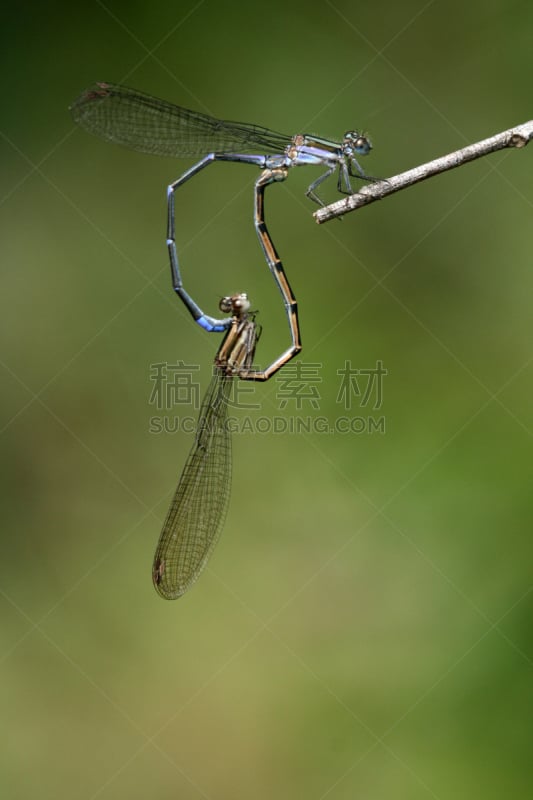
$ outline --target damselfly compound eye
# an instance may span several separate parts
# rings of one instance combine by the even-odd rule
[[[345,145],[349,145],[357,154],[364,155],[368,154],[372,148],[370,140],[365,136],[356,131],[347,131],[344,136],[344,141]]]
[[[233,309],[233,297],[229,296],[221,298],[219,305],[219,309],[224,313],[231,313]]]
[[[233,304],[233,309],[242,313],[247,312],[250,308],[250,302],[246,293],[240,293],[242,294],[236,295],[232,298]]]

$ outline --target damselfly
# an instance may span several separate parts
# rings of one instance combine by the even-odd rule
[[[296,302],[278,254],[264,222],[264,192],[267,186],[277,179],[277,170],[264,170],[256,183],[255,202],[256,229],[266,260],[283,297],[291,335],[291,345],[263,371],[253,369],[253,360],[259,331],[254,314],[249,313],[249,303],[246,294],[223,298],[219,307],[222,312],[230,314],[228,326],[227,320],[212,320],[211,331],[226,329],[226,334],[215,358],[213,377],[201,407],[195,442],[183,471],[162,531],[153,564],[153,582],[158,592],[167,599],[179,598],[198,577],[212,552],[222,529],[229,499],[231,475],[231,440],[226,424],[227,402],[233,378],[265,382],[302,349]],[[171,254],[174,287],[193,315],[197,306],[182,287],[175,246]]]
[[[215,358],[214,374],[201,407],[195,442],[184,468],[163,528],[154,559],[152,575],[156,590],[167,599],[179,598],[196,580],[203,569],[220,535],[229,499],[231,472],[231,442],[226,424],[228,399],[233,378],[265,382],[302,349],[296,301],[264,219],[264,190],[270,183],[285,180],[290,166],[306,163],[327,163],[329,175],[337,165],[348,177],[348,142],[350,135],[346,134],[342,159],[338,148],[327,161],[312,154],[313,147],[303,136],[288,145],[289,138],[257,127],[223,122],[170,105],[128,89],[108,84],[98,84],[84,92],[71,108],[75,120],[84,127],[106,139],[147,152],[163,155],[185,156],[205,152],[204,141],[211,147],[260,145],[269,150],[267,134],[286,149],[286,154],[277,156],[259,156],[212,152],[168,188],[168,212],[167,245],[169,250],[173,287],[195,320],[208,331],[227,331]],[[219,308],[230,317],[219,319],[205,315],[183,286],[175,241],[174,193],[177,187],[215,160],[241,161],[264,167],[255,184],[254,223],[265,258],[283,298],[291,336],[291,346],[264,370],[253,369],[253,361],[259,330],[245,294],[222,298]],[[360,143],[366,141],[366,153],[371,147],[363,136]],[[334,144],[321,140],[313,140],[328,146]],[[326,175],[310,187],[311,192]]]
[[[324,205],[314,190],[338,168],[338,191],[348,194],[353,193],[349,177],[371,180],[360,167],[356,157],[368,154],[371,149],[370,140],[361,132],[354,130],[346,132],[341,143],[309,134],[286,135],[254,124],[220,120],[199,112],[186,109],[127,87],[101,82],[85,90],[70,108],[76,122],[95,135],[142,152],[172,157],[204,156],[198,163],[184,173],[170,188],[175,189],[213,161],[220,160],[254,164],[263,169],[308,165],[325,166],[328,170],[310,185],[306,194],[318,204]]]
[[[194,444],[185,465],[163,527],[155,554],[152,573],[154,586],[160,595],[167,599],[176,599],[185,593],[197,579],[204,568],[217,542],[225,519],[230,493],[231,471],[231,439],[227,424],[228,404],[233,379],[265,381],[295,354],[290,350],[263,371],[254,370],[253,363],[255,350],[260,331],[255,322],[255,314],[249,312],[250,304],[245,293],[221,299],[220,308],[224,313],[231,313],[231,324],[215,357],[213,375],[201,407]]]

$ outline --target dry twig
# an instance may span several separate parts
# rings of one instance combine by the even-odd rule
[[[387,179],[375,181],[364,186],[360,191],[320,209],[313,214],[318,224],[322,223],[380,199],[440,173],[457,167],[493,152],[509,147],[524,148],[533,137],[533,120],[532,120],[429,162]]]

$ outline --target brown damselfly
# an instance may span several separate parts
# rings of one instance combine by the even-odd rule
[[[260,332],[246,294],[239,294],[221,299],[220,308],[225,313],[231,312],[231,322],[214,361],[213,375],[201,406],[194,443],[184,467],[161,533],[154,559],[152,576],[155,588],[161,596],[167,599],[176,599],[185,593],[201,574],[217,542],[223,526],[229,501],[231,480],[231,438],[228,426],[228,404],[234,379],[257,381],[266,381],[298,351],[294,345],[264,370],[253,369],[253,361]]]

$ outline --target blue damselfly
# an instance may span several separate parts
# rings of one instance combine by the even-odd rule
[[[92,133],[112,142],[146,153],[178,158],[204,155],[201,161],[185,172],[171,187],[176,188],[213,161],[220,160],[254,164],[262,169],[308,165],[326,166],[328,170],[308,187],[307,195],[320,205],[324,205],[314,190],[338,168],[338,191],[352,195],[350,176],[369,180],[356,159],[357,155],[366,155],[371,149],[371,143],[363,133],[353,130],[346,132],[341,142],[306,134],[287,135],[253,124],[222,120],[172,104],[130,88],[110,83],[100,82],[85,90],[70,108],[76,122]]]

